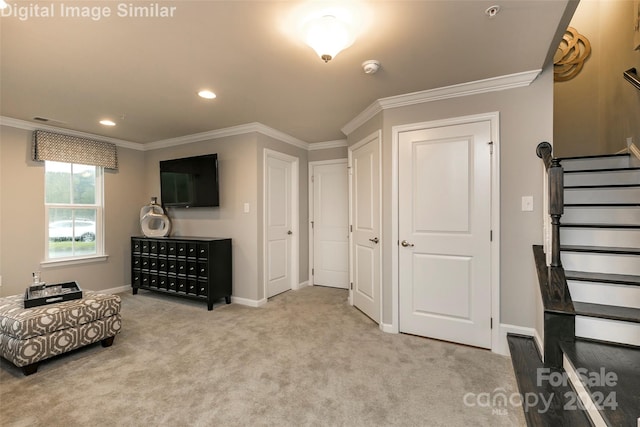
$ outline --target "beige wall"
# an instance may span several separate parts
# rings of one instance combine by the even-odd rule
[[[77,281],[83,289],[100,290],[123,286],[130,283],[130,260],[129,237],[138,232],[138,214],[144,200],[144,153],[139,151],[118,147],[119,171],[105,171],[104,181],[105,189],[105,251],[108,256],[106,261],[55,267],[41,267],[45,252],[44,164],[30,160],[32,131],[3,126],[0,129],[0,181],[2,188],[0,195],[0,273],[2,280],[0,295],[22,294],[30,281],[32,271],[41,269],[44,280],[48,282]]]
[[[547,70],[528,87],[457,98],[386,110],[348,136],[350,146],[378,129],[383,131],[382,175],[383,183],[382,241],[388,241],[391,236],[391,181],[392,149],[391,144],[392,126],[498,111],[500,115],[500,161],[501,175],[500,198],[501,236],[500,274],[501,292],[501,323],[534,328],[536,324],[536,292],[537,282],[531,246],[542,242],[542,164],[535,154],[537,143],[552,138],[552,119],[553,88],[551,71]],[[391,277],[392,245],[385,245],[383,256],[383,323],[391,323]],[[534,199],[534,212],[521,212],[521,196],[532,195]]]
[[[30,160],[31,131],[1,126],[0,167],[0,273],[3,285],[0,289],[0,295],[22,293],[29,282],[32,270],[42,270],[44,279],[49,282],[76,280],[84,289],[103,290],[130,285],[130,236],[141,234],[138,218],[140,208],[154,196],[160,200],[159,160],[213,153],[218,153],[220,184],[220,208],[169,209],[169,215],[172,220],[172,236],[229,237],[233,239],[233,296],[258,301],[264,298],[262,279],[262,185],[263,153],[266,148],[299,158],[299,245],[300,251],[299,284],[308,280],[308,164],[307,151],[260,134],[254,133],[146,151],[139,151],[118,147],[119,171],[105,171],[105,234],[107,261],[54,267],[39,267],[44,257],[44,165]],[[244,213],[244,203],[249,203],[250,213]]]
[[[637,146],[640,140],[640,92],[623,79],[623,71],[633,67],[640,70],[640,51],[634,51],[632,47],[633,35],[633,2],[628,0],[589,0],[580,3],[570,24],[590,41],[592,52],[580,73],[570,81],[554,83],[554,151],[557,156],[591,155],[613,153],[626,147],[626,138],[632,137]]]
[[[314,150],[310,150],[308,154],[308,158],[309,162],[330,160],[341,159],[347,158],[347,146],[343,147],[339,147],[326,149]]]
[[[258,219],[257,155],[256,150],[257,134],[251,133],[243,135],[222,138],[149,151],[145,152],[146,174],[146,199],[160,195],[159,161],[164,160],[213,153],[218,154],[220,193],[220,206],[213,208],[168,208],[168,214],[172,221],[172,236],[226,237],[232,238],[233,276],[233,296],[255,300],[259,299],[257,262],[258,256],[257,229]],[[250,203],[250,213],[244,213],[243,203]]]
[[[263,215],[263,202],[262,198],[264,149],[266,148],[299,158],[300,189],[299,194],[299,246],[300,250],[299,269],[299,284],[308,280],[308,248],[307,155],[307,151],[258,133],[240,135],[193,143],[167,148],[147,151],[145,157],[147,174],[146,179],[147,198],[160,195],[159,161],[169,159],[212,153],[218,153],[220,189],[220,208],[169,208],[169,215],[172,220],[172,236],[229,237],[233,239],[233,296],[258,301],[264,299],[264,285],[262,281],[263,233],[262,221]],[[244,203],[249,203],[250,213],[244,213]]]

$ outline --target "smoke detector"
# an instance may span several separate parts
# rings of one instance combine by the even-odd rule
[[[362,63],[362,65],[363,69],[366,74],[373,74],[377,72],[381,66],[379,61],[375,60],[368,60]]]

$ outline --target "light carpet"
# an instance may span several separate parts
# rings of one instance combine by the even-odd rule
[[[409,335],[384,333],[368,318],[348,304],[346,290],[318,287],[308,287],[276,296],[261,308],[220,304],[208,312],[204,303],[140,291],[139,295],[122,294],[123,329],[111,348],[101,348],[100,343],[42,362],[37,373],[27,377],[3,358],[0,362],[0,425],[5,426],[453,426],[520,426],[525,424],[520,406],[500,405],[500,398],[518,392],[509,358],[483,350]]]

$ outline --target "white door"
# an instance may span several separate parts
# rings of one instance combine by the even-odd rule
[[[264,273],[265,277],[266,297],[268,298],[293,288],[294,261],[293,252],[296,236],[294,236],[294,197],[292,181],[293,171],[297,159],[282,154],[265,150],[264,190],[265,236]]]
[[[380,136],[378,132],[349,149],[351,188],[350,200],[351,205],[352,240],[351,244],[352,258],[352,303],[359,309],[376,322],[380,323],[380,271],[381,253],[380,230]]]
[[[487,120],[470,123],[401,132],[398,139],[399,159],[399,315],[399,327],[402,332],[487,348],[491,347],[491,151],[491,122]]]
[[[311,169],[312,213],[312,236],[313,246],[312,251],[313,257],[312,264],[312,284],[347,289],[348,285],[348,185],[347,164],[346,159],[338,162],[318,164],[312,164]]]

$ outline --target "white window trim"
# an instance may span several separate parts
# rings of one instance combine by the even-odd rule
[[[84,264],[96,262],[102,262],[107,260],[109,256],[106,254],[101,255],[96,255],[71,258],[63,258],[47,260],[40,263],[40,266],[44,268],[51,267],[56,267],[72,265],[80,264]]]
[[[109,257],[105,252],[104,236],[105,238],[104,221],[104,167],[100,166],[96,166],[96,200],[99,202],[95,204],[72,204],[46,203],[46,169],[45,172],[45,199],[44,203],[45,215],[45,231],[44,260],[39,264],[43,267],[62,266],[66,265],[81,264],[92,262],[104,261]],[[92,208],[96,208],[96,254],[85,254],[69,257],[53,258],[49,258],[49,235],[48,231],[49,217],[49,209],[55,207],[78,209],[83,207]],[[80,163],[70,163],[74,165]]]

